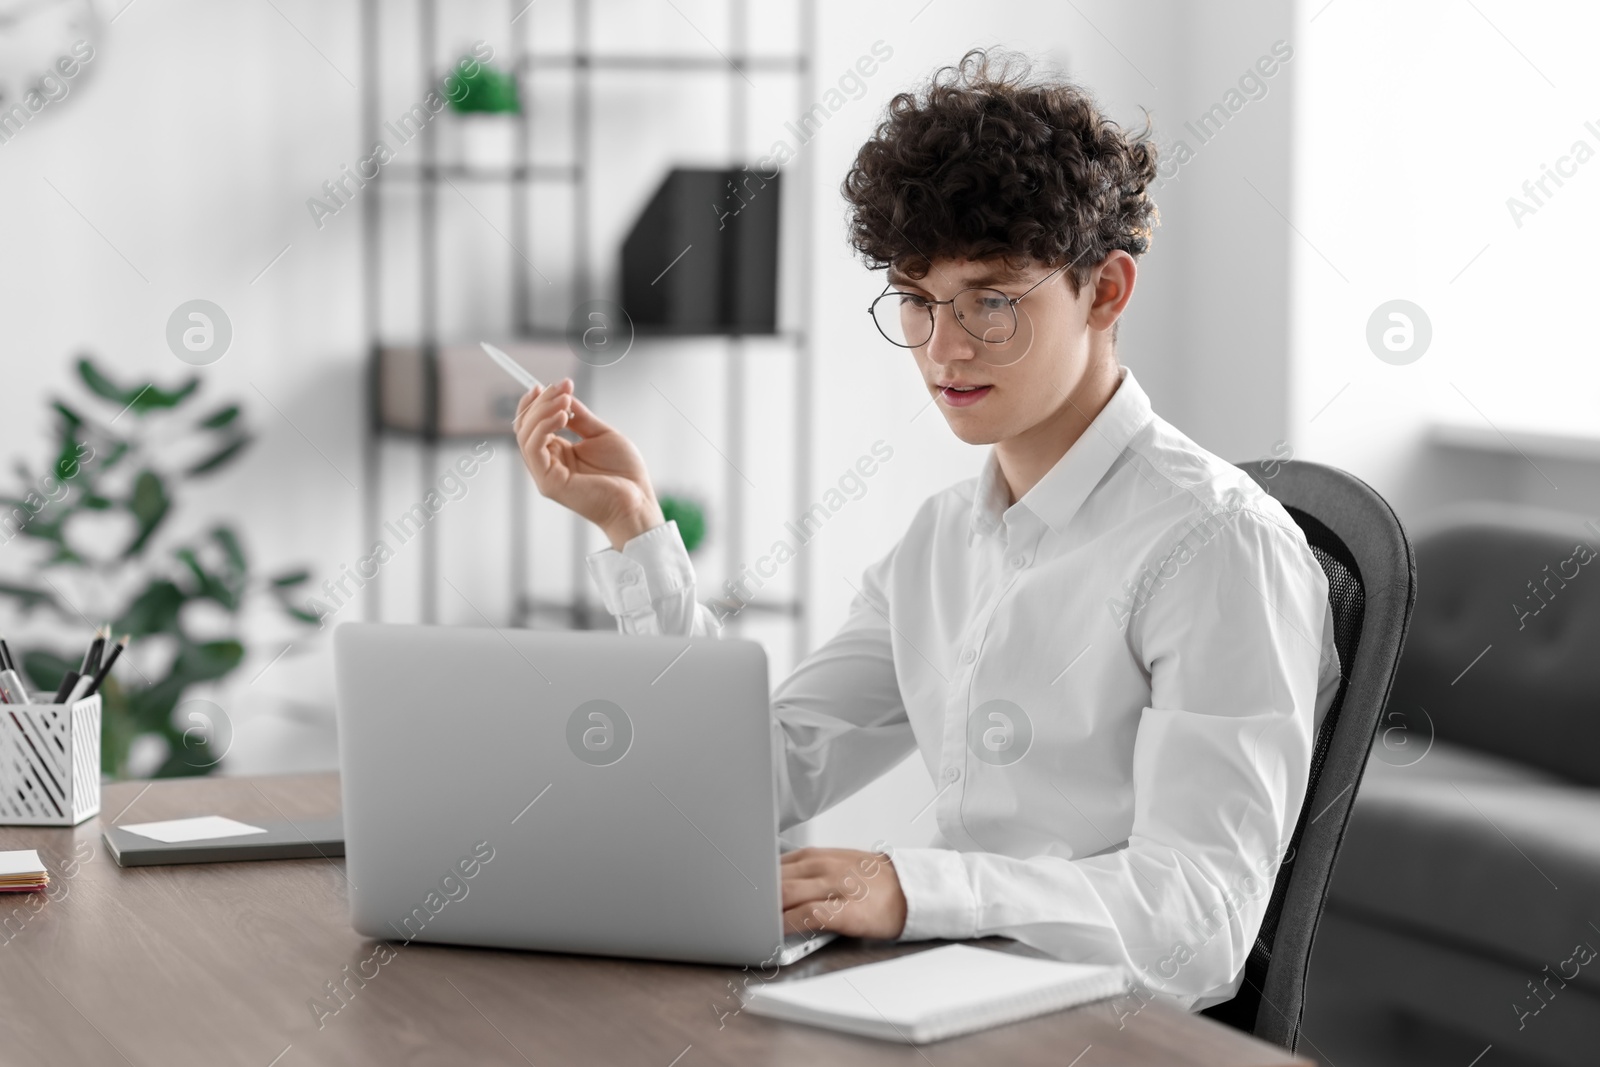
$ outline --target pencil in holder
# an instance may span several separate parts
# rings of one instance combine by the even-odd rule
[[[75,826],[100,812],[100,751],[102,704],[98,693],[71,703],[0,704],[0,825]]]

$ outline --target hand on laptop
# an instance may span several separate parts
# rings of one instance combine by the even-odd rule
[[[849,936],[879,939],[895,939],[903,932],[907,905],[891,860],[883,853],[843,849],[801,848],[781,856],[782,902],[786,930],[794,932],[830,930]]]
[[[522,456],[541,494],[596,523],[618,551],[628,539],[665,522],[642,458],[632,441],[596,416],[574,395],[572,379],[568,378],[549,386],[533,388],[520,399],[513,426]],[[582,438],[575,443],[556,435],[564,427]]]

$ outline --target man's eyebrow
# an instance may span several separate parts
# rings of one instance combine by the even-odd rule
[[[1017,283],[1024,278],[1024,272],[1003,268],[995,268],[960,282],[961,287],[968,288],[1012,284]],[[906,286],[918,286],[923,279],[912,279],[891,269],[887,270],[887,280],[891,285]]]
[[[1024,276],[1023,272],[1006,269],[996,269],[984,273],[966,282],[967,285],[972,287],[1006,284],[1019,282]]]

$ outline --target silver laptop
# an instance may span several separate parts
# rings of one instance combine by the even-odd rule
[[[333,632],[346,862],[353,926],[376,938],[730,964],[786,965],[832,939],[832,934],[785,936],[781,918],[777,810],[766,658],[760,644],[745,640],[380,624],[344,623]]]

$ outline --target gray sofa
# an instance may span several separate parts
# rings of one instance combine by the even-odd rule
[[[1600,1062],[1600,521],[1528,508],[1483,504],[1458,507],[1413,533],[1419,589],[1410,634],[1340,853],[1312,957],[1303,1049],[1341,1067],[1594,1065]]]

